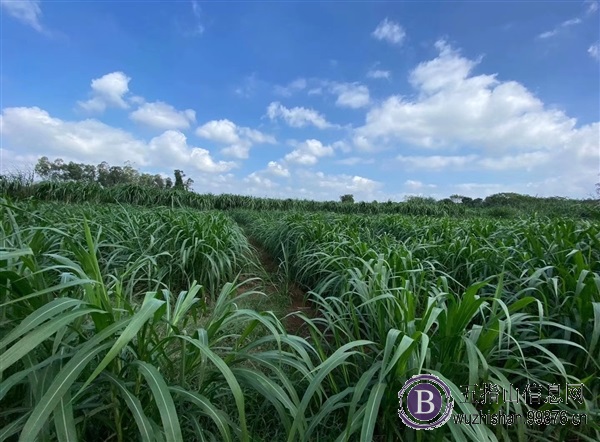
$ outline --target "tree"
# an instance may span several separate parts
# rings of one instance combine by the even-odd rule
[[[155,174],[153,178],[153,182],[154,186],[160,189],[164,189],[165,187],[165,181],[161,175],[157,174]]]
[[[47,156],[42,156],[38,161],[34,169],[35,173],[39,175],[42,179],[49,179],[51,174],[52,169],[52,165],[49,160]]]
[[[453,203],[458,204],[463,202],[464,196],[458,194],[454,194],[449,197],[449,198]]]
[[[190,191],[193,185],[194,181],[193,179],[189,178],[185,181],[184,185],[184,189],[187,191]]]
[[[96,167],[93,165],[84,164],[83,166],[82,164],[82,179],[86,181],[92,182],[96,181]]]
[[[473,206],[473,204],[474,200],[471,198],[466,196],[462,198],[462,203],[469,207]]]
[[[173,186],[173,182],[171,178],[169,177],[168,176],[165,180],[165,188],[167,189],[171,189]]]
[[[354,203],[354,196],[351,194],[340,195],[340,201],[343,203]]]
[[[41,178],[49,180],[61,180],[65,179],[65,165],[63,160],[59,158],[54,161],[55,162],[50,162],[48,158],[44,156],[39,159],[34,169],[35,173],[37,173]]]
[[[72,180],[73,181],[83,181],[83,168],[84,164],[78,164],[71,161],[63,166],[63,174],[62,179],[66,181]]]
[[[106,187],[110,185],[109,173],[109,166],[107,162],[104,161],[98,165],[97,168],[97,180],[102,186]]]
[[[183,177],[185,177],[185,175],[182,170],[176,169],[174,172],[175,179],[174,188],[179,190],[183,190],[184,186]]]

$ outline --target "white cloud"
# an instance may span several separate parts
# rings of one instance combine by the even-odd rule
[[[477,163],[480,169],[493,170],[505,170],[526,169],[528,172],[535,168],[549,164],[552,158],[551,153],[538,151],[536,152],[528,152],[515,155],[509,155],[498,157],[491,157],[481,158]]]
[[[44,29],[41,24],[41,19],[42,13],[39,0],[0,0],[0,6],[11,16],[39,32],[44,32]]]
[[[362,140],[363,145],[389,145],[393,142],[401,141],[417,146],[429,148],[453,148],[466,145],[498,152],[514,149],[552,149],[564,145],[571,136],[576,123],[574,119],[568,117],[560,110],[545,108],[542,102],[519,83],[512,81],[499,82],[494,74],[472,76],[471,72],[478,62],[464,58],[444,42],[439,41],[436,45],[441,54],[433,60],[421,63],[411,72],[410,81],[419,93],[417,99],[411,101],[399,96],[392,96],[368,112],[365,125],[357,129],[355,136]]]
[[[328,175],[322,172],[313,172],[306,170],[298,171],[298,178],[309,184],[309,189],[314,189],[311,194],[318,197],[328,196],[331,197],[332,192],[340,194],[350,193],[354,194],[357,199],[367,200],[371,200],[375,197],[375,192],[382,187],[382,183],[364,177],[347,175],[342,174],[336,175]]]
[[[416,180],[407,180],[403,183],[408,189],[412,191],[416,191],[426,189],[432,189],[437,187],[436,185],[432,184],[424,184],[423,182]]]
[[[175,130],[170,130],[152,139],[147,143],[120,129],[114,128],[94,119],[88,119],[80,121],[66,121],[52,117],[45,111],[36,107],[4,108],[0,124],[5,145],[8,150],[19,152],[21,156],[37,156],[60,157],[67,160],[90,162],[95,164],[106,161],[116,165],[130,161],[139,167],[161,167],[184,168],[193,167],[199,171],[211,173],[222,173],[230,170],[237,165],[233,162],[213,161],[208,150],[188,145],[185,135]]]
[[[244,180],[245,182],[249,183],[254,186],[257,186],[262,189],[271,189],[278,186],[278,184],[267,178],[263,177],[257,172],[253,172],[247,176]]]
[[[455,169],[464,167],[470,164],[473,164],[478,157],[476,155],[454,156],[441,156],[437,155],[427,156],[406,156],[400,155],[395,158],[406,167],[413,169],[440,170],[451,167]]]
[[[305,166],[309,166],[317,164],[318,160],[316,156],[303,152],[299,150],[295,150],[285,156],[284,159],[286,162],[293,163]]]
[[[244,141],[239,142],[231,145],[225,148],[221,149],[221,153],[227,156],[239,159],[248,159],[251,146],[250,142]]]
[[[184,129],[189,128],[190,124],[195,122],[195,111],[191,109],[180,111],[176,110],[173,106],[163,102],[158,101],[153,103],[147,103],[143,104],[136,110],[130,114],[130,118],[134,121],[160,129]]]
[[[514,81],[499,81],[495,75],[472,74],[479,61],[466,58],[443,42],[437,42],[439,54],[435,59],[420,63],[411,73],[409,79],[416,91],[415,98],[410,99],[397,95],[387,98],[368,112],[365,125],[356,129],[353,135],[355,148],[371,151],[394,148],[439,150],[444,154],[416,155],[400,154],[397,158],[404,168],[435,171],[448,170],[471,170],[475,173],[485,170],[497,177],[512,171],[528,171],[527,179],[517,183],[511,176],[511,183],[501,187],[517,192],[536,193],[540,195],[587,195],[598,180],[597,164],[600,147],[600,122],[578,126],[577,121],[558,109],[547,107],[523,85]],[[487,184],[485,190],[495,190]],[[560,182],[570,184],[561,187]]]
[[[554,36],[558,34],[561,30],[565,28],[574,26],[582,23],[582,20],[579,18],[575,18],[564,21],[560,24],[550,31],[543,32],[537,36],[541,39],[546,39]]]
[[[374,159],[370,159],[358,157],[349,157],[336,161],[336,163],[341,165],[352,166],[360,164],[370,164],[374,163]]]
[[[334,83],[331,88],[332,92],[338,96],[336,104],[341,107],[346,107],[355,109],[363,107],[368,105],[370,101],[369,91],[367,87],[358,83]]]
[[[590,46],[587,51],[589,55],[593,58],[597,60],[600,60],[600,43],[595,43]]]
[[[559,30],[555,29],[554,30],[541,33],[538,36],[538,38],[542,39],[546,39],[551,37],[557,34]]]
[[[295,92],[300,91],[306,88],[308,83],[306,79],[302,78],[299,78],[289,83],[287,86],[280,86],[278,85],[274,87],[274,92],[279,95],[286,97],[290,96]]]
[[[5,146],[22,154],[34,154],[71,158],[78,158],[82,161],[100,162],[106,160],[117,163],[123,163],[128,160],[140,165],[144,165],[148,163],[145,153],[145,143],[127,132],[107,125],[95,119],[88,119],[80,121],[66,121],[50,116],[48,112],[37,107],[15,107],[3,109],[1,127]]]
[[[596,1],[586,0],[585,3],[587,6],[586,10],[586,14],[590,15],[594,13],[598,10],[598,1]]]
[[[192,12],[194,16],[196,21],[194,30],[193,30],[192,34],[199,35],[203,34],[205,30],[205,28],[201,21],[202,15],[201,9],[199,4],[196,0],[192,0],[191,5],[192,3]]]
[[[331,145],[335,150],[339,150],[344,153],[348,153],[352,151],[351,147],[347,142],[342,140],[338,140],[331,144]]]
[[[388,70],[372,69],[367,72],[367,77],[373,79],[389,79],[391,76],[391,72]]]
[[[84,109],[91,112],[103,112],[107,107],[112,106],[122,108],[130,107],[124,99],[125,94],[129,91],[128,85],[131,78],[127,76],[122,72],[117,71],[92,80],[91,84],[92,92],[92,98],[84,102],[79,102],[79,105]]]
[[[231,121],[226,119],[210,121],[196,129],[196,134],[201,137],[216,142],[231,145],[221,150],[224,155],[246,160],[249,156],[249,151],[253,144],[274,144],[276,141],[274,137],[263,133],[257,130],[246,127],[240,127]]]
[[[265,134],[257,130],[246,127],[239,127],[239,133],[250,141],[257,144],[276,144],[276,139],[271,135]]]
[[[570,19],[563,22],[562,22],[560,26],[563,27],[567,27],[576,25],[582,23],[582,20],[579,18],[573,18],[575,19]]]
[[[334,149],[330,146],[323,145],[319,140],[314,139],[310,139],[298,145],[298,148],[285,156],[284,160],[289,163],[294,163],[306,166],[315,165],[321,157],[328,156],[332,156],[334,153]]]
[[[387,18],[380,22],[375,30],[373,31],[372,36],[378,40],[384,40],[390,43],[395,44],[402,44],[403,40],[405,39],[406,33],[402,26],[395,22],[391,21]]]
[[[273,175],[281,177],[288,177],[291,175],[290,174],[289,170],[277,162],[271,160],[268,164],[267,168],[267,172]]]
[[[280,118],[284,120],[289,126],[298,128],[312,125],[320,129],[323,129],[333,127],[333,125],[326,120],[325,117],[315,110],[302,107],[287,108],[278,102],[271,102],[267,109],[267,116],[272,120]]]
[[[239,96],[245,98],[250,98],[254,96],[264,85],[264,81],[259,80],[255,72],[251,74],[246,76],[240,85],[234,89],[234,93]]]
[[[530,170],[548,164],[551,159],[551,153],[538,151],[517,154],[513,155],[495,156],[465,155],[460,156],[441,156],[437,155],[425,156],[406,156],[400,155],[395,158],[408,169],[417,169],[439,171],[444,169],[461,170],[471,170],[478,171],[482,170],[495,171],[504,171],[520,169]]]
[[[240,140],[237,126],[229,120],[225,119],[221,120],[216,120],[210,121],[201,126],[196,130],[196,134],[201,137],[204,138],[221,143],[230,144],[236,143]]]
[[[216,161],[213,160],[208,150],[188,145],[186,137],[183,133],[173,130],[168,130],[159,136],[152,139],[149,144],[149,149],[156,161],[162,164],[168,164],[174,167],[181,165],[192,166],[199,171],[209,173],[221,173],[226,172],[237,166],[234,162]]]

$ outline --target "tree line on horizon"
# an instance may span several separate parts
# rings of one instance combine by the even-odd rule
[[[400,213],[416,215],[444,216],[448,215],[457,216],[484,214],[497,218],[508,218],[526,214],[537,214],[600,219],[600,199],[592,197],[585,199],[575,199],[563,197],[540,197],[508,192],[490,195],[484,198],[473,198],[455,194],[440,200],[424,196],[407,196],[404,202],[382,201],[356,202],[352,194],[340,195],[338,201],[321,201],[287,198],[272,198],[243,195],[202,193],[192,190],[193,179],[185,179],[185,173],[179,169],[174,170],[174,179],[158,174],[141,173],[128,162],[123,166],[111,166],[104,161],[96,166],[82,163],[66,162],[59,158],[53,161],[44,156],[39,159],[34,170],[22,171],[0,175],[0,194],[5,194],[17,199],[33,197],[43,200],[115,202],[155,206],[163,205],[192,207],[203,210],[227,210],[231,209],[329,211],[343,213]]]
[[[178,189],[188,191],[192,190],[194,180],[188,177],[184,182],[185,174],[181,169],[174,169],[174,180],[169,177],[165,178],[159,174],[141,173],[128,162],[123,166],[110,166],[105,160],[98,165],[70,162],[66,163],[60,158],[51,161],[44,155],[38,161],[34,169],[35,173],[44,180],[59,181],[95,182],[105,187],[110,187],[125,184],[132,184],[161,189]]]

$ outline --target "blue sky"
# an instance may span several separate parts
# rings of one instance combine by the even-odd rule
[[[600,15],[597,1],[531,2],[206,2],[184,1],[138,2],[1,0],[2,26],[1,118],[2,142],[1,168],[3,172],[34,164],[40,156],[97,164],[104,160],[116,165],[129,161],[144,171],[169,175],[178,167],[195,180],[195,191],[330,200],[350,192],[359,200],[403,200],[408,194],[443,198],[456,193],[477,198],[501,192],[584,198],[594,194],[594,184],[600,180]]]

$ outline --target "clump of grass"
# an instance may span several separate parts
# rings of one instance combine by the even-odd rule
[[[412,217],[397,215],[368,216],[326,213],[236,212],[235,217],[273,258],[288,282],[302,285],[318,308],[316,318],[298,314],[310,332],[308,340],[289,333],[274,313],[245,308],[245,301],[257,294],[252,281],[237,279],[255,260],[243,231],[224,213],[170,207],[146,209],[134,206],[42,203],[32,200],[23,204],[0,201],[3,216],[0,222],[0,439],[41,440],[288,440],[478,441],[600,439],[600,226],[593,222],[533,217],[519,220]],[[399,424],[397,392],[408,378],[417,373],[433,373],[447,382],[458,399],[461,385],[489,382],[505,387],[528,383],[583,383],[585,403],[561,403],[560,409],[587,413],[589,425],[578,428],[560,425],[495,427],[448,424],[433,431],[416,434]],[[534,409],[529,404],[490,404],[480,408],[460,402],[454,413],[509,411],[521,413]]]
[[[299,403],[295,388],[302,385],[302,377],[313,369],[306,344],[286,335],[280,321],[272,314],[240,309],[236,304],[253,292],[242,292],[231,273],[238,272],[247,246],[243,235],[236,235],[237,226],[223,215],[142,211],[123,208],[40,206],[36,208],[2,202],[0,264],[0,348],[3,352],[0,367],[0,439],[18,436],[20,440],[207,440],[251,440],[258,404],[263,404],[261,416],[275,432],[287,432]],[[201,278],[211,289],[210,293],[194,280],[179,294],[168,289],[168,282],[184,283],[189,278]],[[174,261],[166,270],[159,268],[160,248]]]
[[[460,385],[490,382],[508,389],[510,384],[523,387],[528,383],[584,383],[587,397],[585,404],[571,402],[562,405],[563,409],[587,413],[589,425],[582,429],[557,425],[507,428],[468,427],[450,424],[427,434],[436,440],[449,438],[472,440],[561,440],[580,436],[594,439],[600,436],[597,418],[600,414],[600,352],[597,345],[600,334],[600,226],[594,223],[539,218],[508,222],[486,219],[460,220],[400,217],[391,215],[379,217],[291,214],[284,216],[244,214],[252,235],[281,260],[285,259],[296,281],[314,289],[309,293],[320,308],[320,318],[305,319],[327,375],[318,380],[329,394],[319,401],[320,417],[346,423],[337,429],[346,437],[367,440],[375,435],[383,440],[410,440],[409,432],[398,426],[396,393],[413,374],[432,373],[444,378],[458,398]],[[471,414],[479,412],[469,404],[462,404],[454,412]],[[531,406],[519,403],[511,412],[524,414]],[[494,412],[504,405],[489,406],[484,412]],[[285,255],[278,245],[285,244]]]

